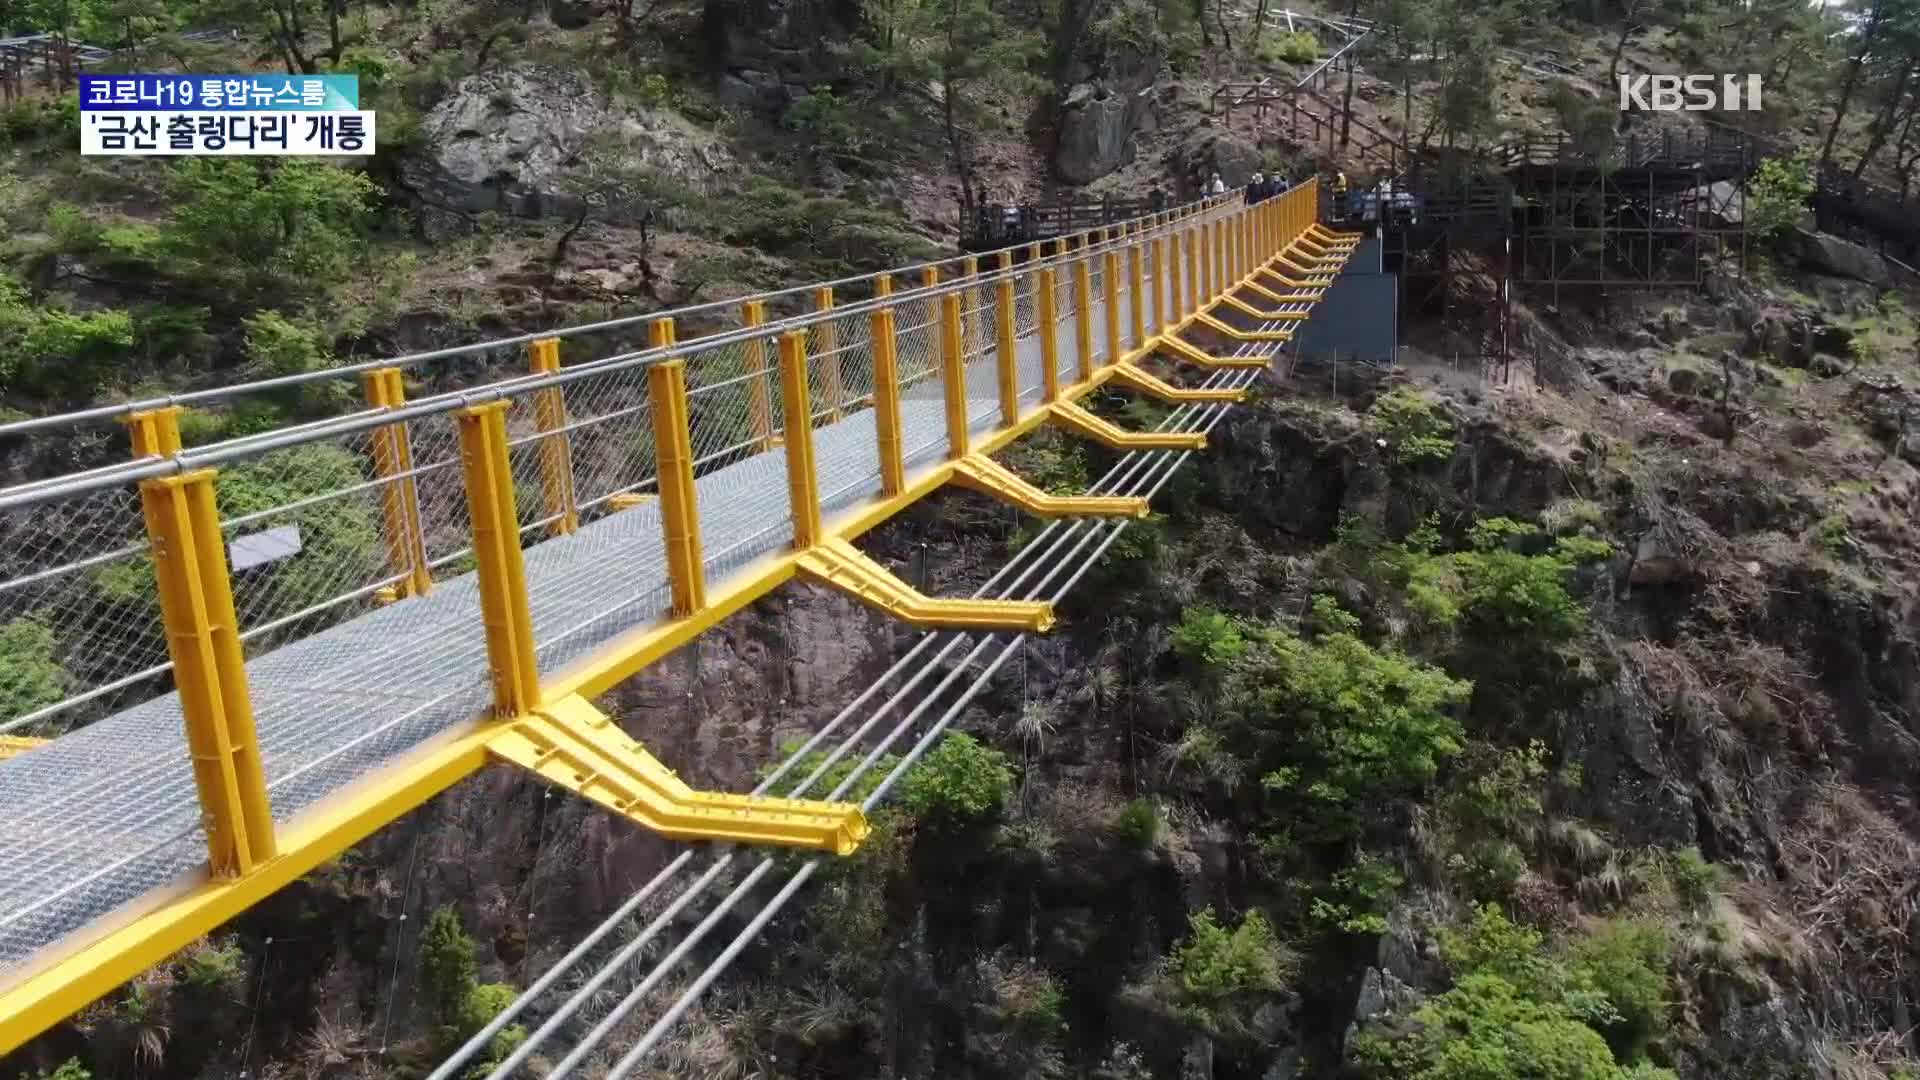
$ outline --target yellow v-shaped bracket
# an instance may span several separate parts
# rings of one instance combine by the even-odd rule
[[[990,495],[1042,518],[1083,516],[1145,518],[1149,512],[1149,501],[1143,497],[1097,496],[1086,495],[1068,496],[1054,495],[1035,486],[985,455],[975,452],[957,461],[950,482]]]
[[[1272,279],[1283,287],[1294,289],[1323,289],[1331,285],[1334,279],[1334,275],[1312,272],[1308,272],[1305,278],[1298,279],[1290,277],[1271,266],[1263,266],[1256,272],[1256,276],[1264,275]]]
[[[1247,342],[1284,342],[1290,340],[1293,335],[1293,330],[1252,331],[1236,328],[1216,318],[1203,310],[1194,317],[1196,323],[1232,339]]]
[[[1282,293],[1273,291],[1251,277],[1241,284],[1242,286],[1276,303],[1314,303],[1323,297],[1324,290],[1317,289],[1306,292]]]
[[[1354,247],[1365,238],[1364,234],[1359,232],[1342,232],[1329,229],[1319,222],[1314,222],[1308,228],[1303,235],[1328,243],[1343,243]]]
[[[1069,401],[1061,399],[1050,406],[1052,419],[1066,429],[1116,450],[1154,449],[1179,449],[1196,450],[1206,448],[1205,435],[1198,433],[1155,432],[1129,432]]]
[[[803,576],[841,590],[868,605],[917,626],[964,630],[1041,632],[1050,629],[1055,621],[1051,604],[1035,601],[949,599],[928,597],[906,584],[844,539],[834,538],[821,541],[798,555],[797,568]]]
[[[1332,267],[1323,266],[1323,260],[1316,259],[1309,265],[1297,261],[1290,251],[1277,256],[1275,261],[1286,268],[1308,276],[1309,280],[1324,278],[1326,283],[1331,283],[1332,277],[1338,270],[1344,259]]]
[[[1123,362],[1110,367],[1110,381],[1126,386],[1170,404],[1216,402],[1234,403],[1244,401],[1248,395],[1247,389],[1207,388],[1180,388],[1169,383],[1131,362]]]
[[[869,833],[869,825],[856,804],[695,791],[584,698],[572,695],[540,707],[534,714],[514,720],[486,744],[491,755],[521,767],[664,836],[680,840],[711,840],[808,848],[844,856],[852,853]]]
[[[1271,357],[1262,356],[1217,357],[1176,336],[1167,335],[1158,340],[1159,347],[1177,358],[1211,369],[1263,369],[1271,366]]]
[[[1308,312],[1300,311],[1282,311],[1257,308],[1230,293],[1222,296],[1222,302],[1254,318],[1271,321],[1302,321],[1308,318]]]

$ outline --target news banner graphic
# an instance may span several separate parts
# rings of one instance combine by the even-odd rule
[[[151,156],[370,155],[374,153],[375,113],[358,109],[357,75],[280,76],[110,75],[80,75],[81,151],[83,155]]]

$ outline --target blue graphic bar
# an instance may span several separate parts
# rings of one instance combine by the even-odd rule
[[[358,109],[358,75],[252,75],[244,76],[104,74],[80,76],[80,104],[82,111],[203,111],[234,112],[249,111],[300,112],[352,111]]]

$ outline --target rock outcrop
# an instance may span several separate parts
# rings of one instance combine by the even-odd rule
[[[1063,97],[1057,119],[1057,135],[1053,163],[1056,174],[1067,183],[1086,185],[1134,161],[1139,135],[1152,130],[1157,120],[1153,93],[1159,57],[1130,55],[1109,63],[1107,72],[1073,85]]]
[[[702,27],[713,66],[718,73],[717,93],[723,103],[775,117],[814,86],[834,81],[841,72],[840,50],[862,18],[859,5],[851,0],[706,0]]]
[[[421,120],[423,150],[402,162],[402,179],[419,201],[421,222],[430,237],[457,230],[467,215],[490,211],[528,218],[567,217],[592,204],[603,216],[620,217],[588,163],[595,139],[617,144],[620,168],[650,172],[697,189],[730,169],[733,159],[722,143],[669,111],[618,109],[582,75],[543,65],[474,74],[464,79]]]
[[[1890,283],[1889,270],[1883,258],[1878,254],[1862,246],[1825,233],[1800,231],[1796,233],[1798,254],[1802,261],[1818,271],[1852,279],[1883,287]]]

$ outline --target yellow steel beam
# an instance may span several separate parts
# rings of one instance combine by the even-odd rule
[[[1309,317],[1309,313],[1302,311],[1283,311],[1255,307],[1231,293],[1221,296],[1221,303],[1240,311],[1252,317],[1268,321],[1303,321]]]
[[[811,421],[809,378],[804,332],[795,330],[782,335],[779,345],[786,436],[786,456],[794,548],[805,549],[819,543],[822,538],[820,505]]]
[[[1196,433],[1154,432],[1132,432],[1124,430],[1088,411],[1074,402],[1063,400],[1051,406],[1052,420],[1067,429],[1115,450],[1153,449],[1205,449],[1206,443],[1204,435]]]
[[[1113,367],[1108,380],[1149,395],[1169,404],[1216,402],[1241,402],[1249,395],[1247,389],[1203,388],[1182,388],[1172,385],[1131,362],[1124,362]]]
[[[892,307],[882,307],[872,313],[870,331],[874,369],[873,376],[873,398],[883,494],[896,497],[905,487],[902,407],[900,393],[895,316]],[[890,295],[890,290],[879,295]]]
[[[1147,298],[1145,280],[1142,241],[1136,241],[1127,248],[1127,256],[1130,293],[1129,297],[1130,321],[1133,342],[1137,345],[1148,339],[1146,314]]]
[[[1090,496],[1064,496],[1051,494],[1035,486],[985,455],[974,453],[957,463],[951,482],[996,498],[1040,517],[1145,517],[1149,511],[1148,500],[1143,497]]]
[[[22,736],[0,735],[0,760],[4,760],[27,752],[50,741],[49,739]]]
[[[402,422],[373,430],[371,444],[375,474],[382,482],[383,537],[389,571],[402,579],[380,590],[380,600],[391,601],[427,593],[431,587],[407,427]],[[398,368],[380,368],[362,374],[363,390],[370,406],[394,409],[405,404],[402,374]]]
[[[1104,253],[1102,281],[1104,323],[1107,347],[1105,358],[1107,364],[1115,363],[1123,354],[1119,308],[1120,260],[1117,252],[1110,250]]]
[[[1334,282],[1334,274],[1310,273],[1305,278],[1294,278],[1280,272],[1269,265],[1255,272],[1254,279],[1264,276],[1271,279],[1284,288],[1295,289],[1323,290]]]
[[[1072,267],[1075,315],[1077,376],[1082,381],[1091,378],[1094,369],[1093,354],[1091,307],[1091,270],[1090,257],[1076,260]]]
[[[1009,425],[1017,421],[1019,413],[1019,394],[1016,343],[1016,287],[1011,275],[1013,264],[1011,251],[1001,251],[998,264],[1002,275],[996,286],[996,368],[998,393],[1003,423]]]
[[[1292,330],[1256,331],[1241,330],[1226,323],[1205,311],[1195,317],[1195,324],[1204,327],[1229,338],[1244,342],[1284,342],[1290,340],[1293,335]]]
[[[548,529],[549,535],[564,535],[577,531],[579,523],[570,450],[570,439],[565,431],[568,420],[563,390],[559,386],[536,391],[532,394],[537,430],[544,434],[539,444],[543,499],[546,516],[553,519]],[[559,339],[549,338],[530,342],[531,371],[535,375],[556,373],[560,370]]]
[[[1174,334],[1168,334],[1159,339],[1156,346],[1177,358],[1211,369],[1244,369],[1267,368],[1271,363],[1271,357],[1257,356],[1222,357],[1212,355]]]
[[[1049,403],[1059,399],[1061,388],[1059,366],[1057,301],[1055,291],[1057,282],[1055,271],[1048,266],[1037,271],[1035,284],[1036,296],[1036,317],[1041,348],[1042,378],[1042,401]]]
[[[961,340],[959,297],[948,293],[943,299],[941,306],[941,342],[942,388],[950,458],[957,460],[969,452],[969,420],[967,412],[965,357]]]
[[[1338,266],[1328,268],[1321,259],[1308,259],[1303,261],[1290,251],[1283,253],[1277,257],[1276,261],[1280,266],[1298,273],[1309,275],[1310,279],[1315,277],[1326,278],[1329,283]]]
[[[932,598],[918,592],[845,540],[832,537],[798,554],[797,571],[804,577],[835,588],[895,618],[922,627],[969,630],[1043,632],[1055,623],[1051,603],[1026,601]]]
[[[505,424],[508,402],[503,400],[466,408],[457,414],[480,597],[496,716],[511,717],[525,713],[538,701],[539,684]]]
[[[662,530],[672,594],[673,613],[684,616],[706,605],[706,589],[701,535],[696,499],[684,359],[672,359],[648,368],[648,397],[652,417]],[[796,433],[789,427],[785,438],[790,445]]]
[[[695,791],[584,698],[571,696],[545,704],[535,714],[516,720],[487,741],[491,755],[528,770],[669,839],[722,841],[807,848],[843,856],[853,853],[870,829],[858,805]]]
[[[977,283],[980,277],[977,256],[969,255],[961,259],[961,276],[970,283],[961,294],[962,321],[961,340],[963,356],[970,357],[980,349],[984,333],[984,308],[980,289]]]
[[[755,440],[757,452],[766,452],[781,441],[773,432],[771,396],[765,338],[755,336],[745,343],[744,350],[746,373],[753,377],[747,380],[749,432]],[[764,301],[754,300],[745,302],[742,309],[743,325],[750,327],[762,326],[765,321]]]
[[[1167,255],[1168,247],[1165,236],[1155,236],[1152,240],[1151,272],[1148,276],[1147,285],[1151,296],[1153,333],[1160,333],[1170,320],[1167,308],[1167,297],[1164,284],[1167,274]]]

